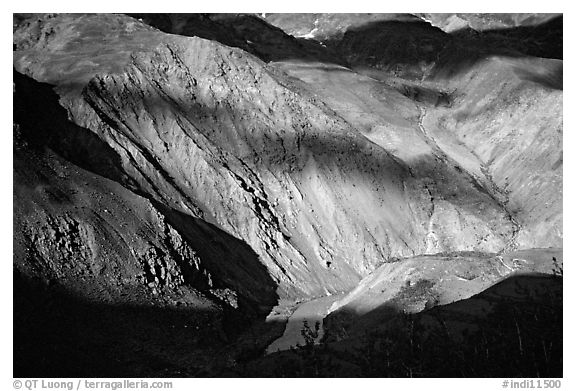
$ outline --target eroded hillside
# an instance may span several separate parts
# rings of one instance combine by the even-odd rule
[[[61,15],[17,17],[14,29],[14,214],[15,272],[25,284],[56,285],[67,294],[98,302],[151,306],[166,305],[209,314],[215,321],[199,321],[195,341],[213,329],[221,330],[214,346],[222,348],[269,314],[268,320],[284,322],[298,302],[333,295],[343,298],[324,310],[321,318],[354,302],[372,310],[394,297],[364,292],[368,283],[400,288],[425,255],[473,252],[466,262],[438,262],[435,268],[458,268],[460,274],[473,273],[482,284],[467,284],[464,297],[450,284],[437,283],[446,303],[478,293],[514,270],[551,272],[549,253],[539,266],[498,264],[499,254],[539,247],[562,248],[562,60],[531,57],[512,48],[493,50],[488,41],[475,38],[465,57],[459,49],[469,38],[448,33],[413,15],[355,16],[348,20],[318,16],[313,23],[325,37],[316,41],[313,33],[296,38],[266,21],[299,24],[288,18],[241,15]],[[417,279],[438,280],[420,269]],[[262,333],[270,340],[278,337],[278,330]],[[258,355],[270,343],[259,341]],[[225,365],[221,361],[197,367]],[[230,331],[233,322],[243,326]]]

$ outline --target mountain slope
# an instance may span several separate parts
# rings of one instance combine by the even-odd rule
[[[61,314],[46,330],[85,327],[85,314],[78,320],[74,312],[102,314],[115,305],[121,307],[103,320],[111,323],[139,314],[129,324],[151,330],[154,347],[146,352],[161,364],[151,370],[143,357],[135,361],[133,375],[170,369],[195,376],[231,373],[279,345],[287,349],[295,338],[301,341],[300,325],[305,317],[320,321],[320,335],[341,322],[349,334],[361,334],[389,315],[377,309],[394,301],[399,311],[414,312],[477,294],[513,270],[549,272],[550,253],[561,259],[562,233],[562,59],[535,58],[518,48],[526,33],[538,49],[537,25],[503,33],[445,32],[414,15],[364,15],[316,16],[313,22],[319,29],[296,39],[268,22],[275,18],[240,14],[184,15],[39,14],[14,17],[14,262],[18,293],[31,293],[18,303],[22,325],[47,290],[63,303]],[[25,354],[44,360],[71,348],[57,337],[36,357],[32,343],[24,345]],[[130,369],[131,356],[120,352],[141,344],[147,331],[111,350]],[[91,361],[78,351],[67,363],[84,375]],[[311,18],[288,17],[281,23],[308,26]],[[519,262],[515,250],[528,251],[535,260]],[[89,330],[100,340],[106,327],[99,323]],[[107,341],[123,340],[128,331],[122,328]],[[173,342],[162,330],[180,327]],[[21,343],[35,329],[28,327],[19,336]],[[42,311],[35,320],[49,319],[49,311]],[[277,340],[286,319],[290,318],[283,337]],[[58,369],[45,364],[47,375]],[[97,367],[107,371],[105,360]]]
[[[78,66],[94,56],[77,48],[73,34],[58,35],[46,44],[42,41],[15,54],[15,66],[42,80],[57,84],[62,96],[61,100],[75,123],[93,131],[114,150],[128,179],[124,181],[163,205],[216,224],[251,246],[277,282],[284,297],[298,291],[305,295],[317,295],[349,289],[386,258],[424,252],[430,219],[429,190],[425,181],[413,176],[420,173],[374,144],[305,89],[304,85],[271,68],[244,52],[198,38],[185,38],[163,34],[139,27],[132,27],[129,42],[136,47],[152,43],[148,52],[140,50],[131,55],[122,51],[126,44],[119,40],[121,46],[103,68],[94,65],[90,70]],[[453,228],[460,232],[464,226],[471,226],[470,236],[455,238],[449,229],[437,234],[438,249],[467,250],[486,244],[491,251],[503,248],[511,231],[506,215],[492,200],[476,190],[472,182],[465,180],[466,196],[455,190],[454,200],[448,197],[435,207],[435,213],[459,214],[463,222]],[[114,44],[93,35],[94,24],[99,23],[100,15],[87,18],[69,28],[79,30],[81,39],[91,41],[91,51],[97,51],[100,41],[110,51]],[[66,61],[71,72],[63,79],[48,66],[53,61]],[[482,212],[463,198],[474,193],[490,206]],[[136,21],[127,20],[118,30],[110,29],[105,34],[122,36],[125,26],[138,26]],[[40,31],[51,31],[52,18],[47,20]],[[70,80],[78,80],[78,86],[70,87]]]

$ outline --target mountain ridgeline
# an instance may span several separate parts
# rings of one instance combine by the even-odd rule
[[[480,22],[476,15],[467,34],[444,27],[455,23],[420,15],[322,15],[144,14],[116,15],[29,14],[14,16],[14,244],[15,322],[23,323],[15,338],[15,370],[19,376],[104,376],[112,375],[197,376],[241,375],[240,365],[260,359],[299,303],[334,295],[325,327],[348,328],[359,307],[363,315],[394,299],[405,281],[429,280],[441,299],[404,305],[412,313],[475,295],[513,272],[553,273],[552,257],[562,260],[562,58],[541,54],[536,33],[541,26],[532,19],[514,18],[522,33],[474,29]],[[58,307],[59,315],[49,320],[49,311],[35,313],[35,319],[47,323],[45,347],[35,352],[26,335],[39,332],[25,322],[34,307]],[[87,327],[88,336],[74,335],[72,341],[88,349],[97,341],[104,347],[92,358],[62,341],[67,331],[76,327]],[[120,321],[144,330],[131,336],[127,325],[107,337],[106,328]],[[87,313],[102,313],[103,321],[87,326]],[[135,358],[125,351],[141,351],[153,360]],[[366,287],[381,286],[388,293],[376,295]],[[529,52],[518,51],[523,39],[530,40]],[[59,367],[47,362],[56,355],[64,356]],[[115,356],[118,365],[108,367],[104,356]],[[469,283],[456,286],[449,281],[464,277]],[[311,33],[297,34],[312,22]],[[43,362],[36,371],[28,363]]]

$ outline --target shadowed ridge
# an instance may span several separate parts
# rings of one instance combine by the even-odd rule
[[[187,376],[207,365],[211,357],[229,341],[223,330],[225,323],[221,311],[214,307],[201,308],[168,306],[160,303],[138,304],[95,302],[68,292],[66,287],[54,282],[51,286],[29,279],[15,269],[14,274],[14,377],[174,377]]]
[[[54,151],[63,158],[88,171],[112,180],[146,198],[151,199],[156,208],[164,214],[185,237],[209,259],[216,281],[219,275],[238,289],[242,289],[242,281],[256,279],[245,286],[250,288],[244,292],[252,303],[260,302],[264,306],[257,311],[267,315],[269,308],[276,304],[277,298],[275,291],[276,285],[270,277],[254,252],[246,243],[229,235],[223,230],[200,219],[171,209],[156,201],[125,174],[119,157],[115,151],[95,133],[88,129],[80,127],[69,120],[65,109],[58,103],[59,97],[49,84],[41,83],[14,71],[14,121],[18,126],[17,141],[35,149],[40,153],[46,148]],[[233,271],[237,262],[241,264],[240,268]],[[226,257],[231,257],[226,263],[221,261]],[[218,245],[215,249],[213,243],[223,243]],[[255,310],[258,305],[250,304]],[[242,273],[243,277],[235,274]],[[261,289],[260,293],[253,293]]]
[[[90,130],[77,125],[68,119],[67,110],[59,104],[59,97],[53,90],[54,86],[40,82],[13,70],[14,98],[14,122],[20,126],[20,135],[34,148],[40,150],[44,148],[49,148],[76,165],[117,182],[128,180],[122,168],[119,155],[95,133]],[[125,183],[126,186],[134,190],[134,183]]]
[[[266,20],[292,33],[304,29],[297,21],[301,17],[305,25],[315,18],[317,23],[311,24],[309,28],[315,27],[317,36],[308,37],[307,42],[322,42],[330,51],[339,55],[353,69],[367,67],[387,72],[392,75],[418,80],[430,72],[448,74],[453,77],[470,69],[480,60],[493,56],[501,56],[521,59],[528,57],[536,57],[554,59],[562,59],[563,15],[545,19],[540,23],[528,23],[514,27],[477,31],[467,27],[447,33],[418,17],[411,15],[372,14],[366,15],[336,15],[332,21],[329,14],[295,14],[292,19],[289,15],[275,15],[267,16]],[[544,81],[544,85],[561,90],[561,68],[555,70],[552,78],[555,82]],[[362,18],[368,21],[362,23]]]
[[[201,220],[140,197],[120,186],[125,179],[114,151],[92,131],[73,124],[50,86],[14,72],[14,204],[15,342],[15,375],[23,377],[33,373],[46,377],[131,375],[136,376],[168,376],[207,370],[208,362],[221,354],[220,349],[251,327],[254,322],[261,323],[277,301],[276,284],[251,248],[244,242]]]
[[[346,331],[328,327],[321,345],[307,343],[299,348],[274,353],[248,364],[240,376],[251,376],[257,373],[272,377],[505,377],[563,377],[562,318],[562,277],[535,273],[511,276],[471,298],[444,306],[440,306],[414,314],[406,314],[392,304],[378,309],[381,323],[354,335],[348,335]],[[425,292],[426,285],[413,286]]]
[[[287,34],[281,29],[254,15],[248,14],[127,14],[165,32],[186,36],[197,36],[205,39],[217,41],[225,45],[242,49],[252,54],[266,62],[279,61],[290,59],[313,62],[317,61],[340,64],[344,65],[344,61],[324,46],[315,41],[297,38]]]
[[[536,57],[562,59],[562,45],[563,17],[559,16],[551,20],[537,26],[523,26],[506,29],[478,31],[470,29],[458,30],[450,33],[446,33],[424,21],[405,22],[393,21],[376,21],[348,30],[341,38],[326,41],[326,45],[333,48],[347,59],[351,66],[368,66],[398,74],[408,78],[418,78],[425,74],[430,66],[445,72],[449,70],[452,75],[462,73],[473,67],[479,60],[492,56],[501,56],[517,58],[528,57]]]
[[[221,228],[203,220],[156,203],[157,208],[166,216],[168,222],[179,230],[185,239],[195,248],[202,259],[206,259],[210,266],[211,272],[222,286],[214,288],[223,288],[230,287],[239,293],[238,305],[241,311],[249,310],[264,316],[268,314],[273,306],[277,304],[278,296],[275,291],[277,287],[276,283],[271,279],[265,266],[259,261],[259,257],[247,243],[229,234]]]

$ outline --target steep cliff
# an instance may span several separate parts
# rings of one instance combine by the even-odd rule
[[[57,84],[62,103],[75,123],[96,133],[118,156],[125,182],[161,205],[214,224],[250,245],[279,286],[281,297],[311,296],[347,290],[386,259],[433,251],[482,249],[495,252],[504,249],[514,230],[505,211],[469,177],[429,149],[430,161],[439,161],[437,169],[429,169],[426,158],[405,162],[371,141],[298,81],[242,51],[201,39],[173,36],[150,30],[127,17],[113,16],[119,21],[106,30],[106,35],[123,36],[128,25],[131,30],[127,40],[103,39],[92,32],[103,16],[85,16],[81,23],[67,15],[39,23],[41,37],[64,17],[77,33],[57,34],[45,41],[16,43],[25,50],[15,52],[15,66],[42,81]],[[100,67],[98,58],[108,51],[115,54]],[[60,61],[67,74],[56,72],[52,61]],[[450,182],[433,181],[437,175],[451,178]],[[91,69],[77,66],[91,60]],[[135,52],[124,51],[131,46],[140,48]]]
[[[257,355],[278,336],[273,322],[285,320],[300,302],[322,297],[321,316],[334,322],[339,313],[354,312],[345,322],[370,313],[421,281],[435,285],[437,302],[424,294],[398,303],[406,311],[448,303],[480,292],[516,268],[512,250],[562,246],[562,59],[532,57],[517,46],[529,29],[497,36],[446,32],[413,15],[313,16],[316,32],[295,38],[266,22],[276,20],[301,30],[309,21],[245,15],[42,15],[14,18],[14,266],[19,292],[41,292],[22,301],[22,308],[34,307],[45,290],[54,288],[88,312],[93,304],[169,308],[167,318],[152,326],[153,334],[173,324],[195,327],[191,334],[181,329],[169,349],[148,351],[179,370],[198,357],[168,358],[192,334],[188,348],[204,358],[188,374],[214,365],[221,369],[228,356],[217,351],[243,332],[259,333],[256,350],[239,354]],[[525,271],[550,272],[548,250],[538,250],[543,259],[521,265]],[[146,364],[140,360],[135,375],[146,372]],[[253,326],[270,314],[268,326]],[[363,328],[379,320],[377,312]],[[21,324],[32,311],[22,311]],[[129,340],[127,349],[142,342]]]

